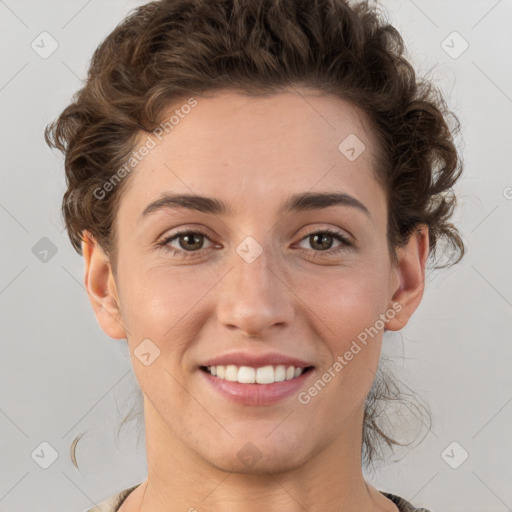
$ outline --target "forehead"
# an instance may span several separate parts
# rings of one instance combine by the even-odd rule
[[[374,177],[376,157],[373,134],[364,113],[351,104],[339,98],[316,91],[300,89],[264,97],[252,97],[238,92],[218,92],[205,97],[195,97],[196,106],[180,111],[180,103],[173,104],[162,116],[164,123],[178,110],[179,122],[160,129],[159,136],[149,134],[155,145],[133,170],[121,201],[119,212],[129,209],[133,214],[142,212],[147,204],[165,192],[187,193],[221,198],[241,211],[251,207],[261,209],[262,201],[270,208],[273,201],[280,201],[281,196],[313,190],[346,192],[366,202],[381,190]],[[137,148],[148,142],[148,134],[142,133]]]

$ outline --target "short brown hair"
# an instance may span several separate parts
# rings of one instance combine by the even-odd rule
[[[287,88],[302,85],[336,96],[353,104],[366,114],[371,123],[380,155],[378,177],[387,195],[388,213],[388,240],[391,251],[405,244],[415,228],[424,223],[429,227],[430,256],[433,260],[439,241],[452,248],[450,263],[457,263],[464,255],[464,245],[456,228],[450,221],[456,201],[452,188],[463,169],[453,138],[459,130],[458,118],[447,109],[444,98],[430,81],[418,78],[404,54],[404,45],[400,34],[367,1],[351,5],[346,0],[159,0],[134,9],[97,48],[91,62],[86,83],[56,121],[47,127],[45,135],[48,144],[64,152],[67,189],[63,199],[62,210],[71,242],[80,255],[83,231],[88,230],[110,257],[114,265],[117,252],[114,221],[126,179],[100,200],[93,194],[121,168],[133,149],[137,136],[155,130],[168,106],[184,98],[222,90],[231,90],[257,95],[277,93]],[[376,425],[375,403],[383,394],[374,386],[368,398],[365,412],[363,446],[367,461],[371,460],[374,448],[372,439],[380,437],[388,443],[396,443]]]

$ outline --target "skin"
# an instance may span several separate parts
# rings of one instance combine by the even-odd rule
[[[427,226],[419,226],[405,247],[397,250],[397,264],[392,263],[388,252],[386,195],[372,173],[377,156],[371,129],[362,112],[345,101],[314,90],[296,89],[261,99],[226,91],[198,98],[198,104],[133,170],[121,199],[115,225],[119,243],[116,270],[89,232],[84,232],[85,284],[99,324],[109,337],[128,340],[134,371],[144,397],[148,478],[123,502],[121,512],[225,511],[398,511],[397,507],[364,480],[361,465],[362,423],[365,399],[377,370],[384,328],[306,406],[294,395],[270,406],[248,406],[231,403],[211,388],[197,367],[207,359],[236,349],[261,353],[273,350],[304,359],[316,367],[302,388],[306,390],[347,350],[360,333],[398,302],[403,309],[385,324],[386,330],[401,330],[422,300],[428,245]],[[176,208],[157,211],[140,221],[141,212],[164,191],[192,193],[224,200],[234,209],[231,215],[216,215]],[[289,194],[310,191],[346,192],[365,204],[370,215],[346,205],[280,215],[278,210]],[[192,256],[187,259],[167,252],[156,244],[176,232],[178,228],[200,228],[208,233],[196,243],[178,238],[167,244]],[[325,256],[343,246],[334,237],[316,245],[309,235],[330,228],[352,239],[355,247]],[[349,161],[337,147],[350,134],[356,134],[367,148],[355,161]],[[264,249],[256,260],[249,264],[234,250],[249,235]],[[148,367],[141,363],[133,352],[148,337],[161,353]],[[249,468],[236,455],[247,442],[253,443],[262,457]]]

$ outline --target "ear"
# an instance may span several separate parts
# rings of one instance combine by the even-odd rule
[[[386,329],[394,331],[401,329],[407,324],[410,318],[420,303],[423,296],[425,279],[425,270],[429,249],[428,225],[421,224],[412,233],[409,240],[405,246],[397,249],[397,262],[393,271],[391,282],[393,287],[391,289],[393,294],[391,298],[392,308],[397,314],[386,323]]]
[[[126,333],[121,316],[119,299],[109,259],[102,249],[96,242],[91,234],[87,231],[83,231],[82,244],[82,251],[85,262],[85,266],[84,283],[97,320],[100,326],[105,333],[112,338],[117,339],[122,339],[126,338]]]

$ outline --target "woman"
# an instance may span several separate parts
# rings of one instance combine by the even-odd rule
[[[451,189],[462,171],[443,98],[427,83],[418,80],[404,56],[401,35],[366,4],[349,5],[343,0],[160,0],[135,9],[95,51],[85,86],[46,133],[48,143],[64,152],[68,187],[62,206],[71,243],[85,259],[85,284],[99,324],[111,338],[127,340],[137,381],[144,397],[148,479],[111,497],[94,509],[125,512],[224,511],[420,511],[403,498],[374,488],[365,481],[361,467],[372,462],[381,443],[399,444],[377,426],[383,333],[403,328],[422,300],[426,264],[441,240],[454,248],[455,263],[463,256],[464,245],[450,218],[456,201]]]

